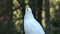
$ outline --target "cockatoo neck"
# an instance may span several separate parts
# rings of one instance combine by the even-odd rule
[[[33,16],[31,8],[26,8],[25,12],[25,16],[24,19],[34,19],[34,16]]]

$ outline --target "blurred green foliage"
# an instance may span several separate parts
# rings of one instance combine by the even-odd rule
[[[22,10],[21,9],[17,9],[17,10],[13,11],[13,22],[14,22],[14,24],[13,23],[8,23],[8,25],[6,30],[11,34],[23,34],[24,32],[23,31],[24,28],[23,28],[23,20],[22,17],[24,16],[22,15]],[[51,16],[51,21],[50,24],[51,24],[51,34],[60,34],[60,16],[59,15],[60,15],[60,12],[58,12],[58,11],[56,12],[56,5],[58,5],[60,3],[60,0],[50,0],[50,6],[53,6],[49,8],[54,8],[50,10],[51,12],[50,13],[51,15],[50,16]],[[3,22],[1,21],[1,17],[2,17],[1,15],[3,15],[5,13],[4,10],[7,10],[3,8],[7,7],[7,6],[5,6],[4,2],[2,0],[0,0],[0,34],[4,34],[5,30],[3,25]],[[13,4],[14,4],[13,9],[15,9],[16,7],[20,6],[19,2],[17,0],[14,0],[14,3]],[[34,7],[35,4],[35,2],[37,2],[37,0],[35,0],[36,1],[32,0],[29,2],[29,4]],[[47,25],[43,23],[45,27]],[[44,8],[45,5],[44,5],[43,8],[46,9]],[[43,4],[46,4],[43,2]],[[43,15],[43,17],[46,15]],[[42,0],[45,1],[45,0]],[[53,16],[53,19],[52,16]],[[42,18],[45,19],[45,18]],[[45,22],[44,20],[42,22],[44,21]],[[21,1],[23,1],[21,0]],[[52,4],[52,3],[54,3]],[[34,2],[33,1],[34,1]],[[37,4],[36,4],[37,5]],[[53,7],[54,6],[54,7]],[[43,10],[44,11],[44,10]],[[57,13],[58,12],[58,13]],[[44,13],[43,13],[44,14]],[[58,14],[59,14],[59,15]],[[7,20],[8,21],[8,20]],[[20,28],[19,28],[20,27]]]

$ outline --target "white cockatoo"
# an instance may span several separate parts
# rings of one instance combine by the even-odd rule
[[[24,28],[25,34],[45,34],[45,33],[42,27],[39,23],[34,17],[32,13],[32,9],[30,7],[26,7],[25,11],[24,22]]]

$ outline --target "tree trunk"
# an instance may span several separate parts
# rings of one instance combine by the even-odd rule
[[[50,34],[50,5],[48,4],[50,4],[49,1],[50,0],[45,0],[45,13],[46,25],[46,34]]]
[[[37,19],[40,23],[41,25],[42,23],[42,8],[43,0],[38,0],[37,6],[38,10],[38,14],[36,15],[38,15],[38,19]]]

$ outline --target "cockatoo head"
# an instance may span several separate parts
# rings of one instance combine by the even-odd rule
[[[26,5],[26,7],[25,12],[29,13],[33,12],[32,11],[29,5]]]
[[[29,5],[26,5],[25,14],[25,19],[31,19],[33,17],[32,10]]]

